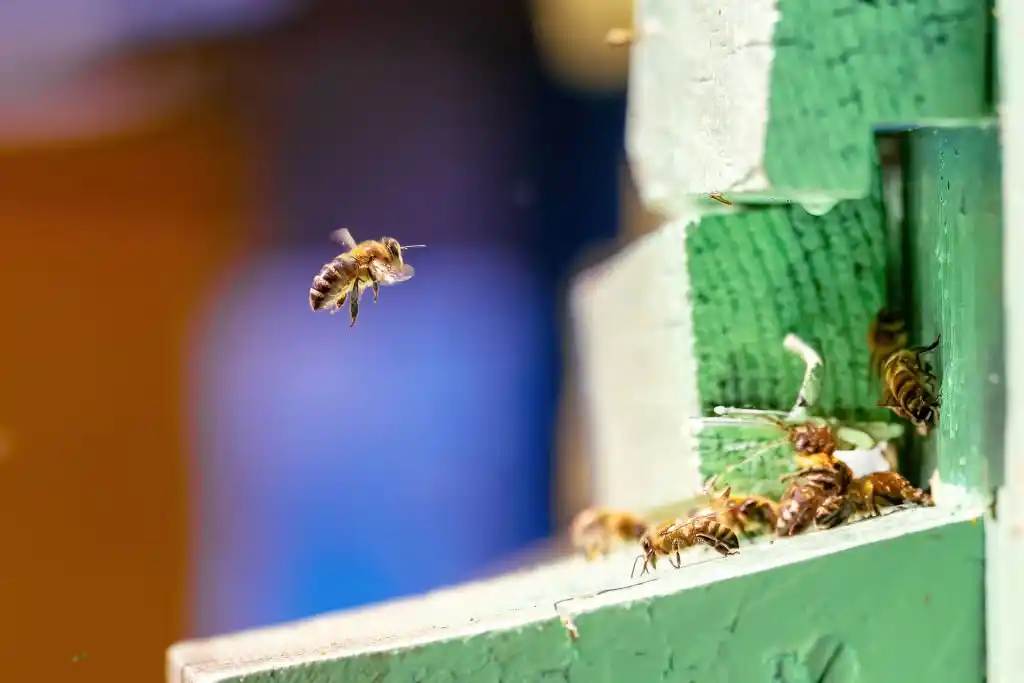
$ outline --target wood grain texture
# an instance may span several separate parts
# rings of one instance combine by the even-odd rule
[[[907,127],[927,120],[984,116],[991,111],[990,63],[992,18],[988,0],[920,0],[916,2],[783,0],[643,0],[637,3],[635,23],[638,31],[631,74],[630,152],[643,197],[652,206],[671,214],[684,196],[720,191],[735,199],[790,199],[803,202],[865,197],[873,178],[873,125]]]
[[[988,0],[921,0],[917,2],[863,2],[852,0],[822,3],[811,0],[779,0],[780,19],[774,35],[775,57],[773,64],[771,110],[764,164],[773,190],[826,190],[841,196],[862,196],[870,186],[874,151],[871,125],[907,126],[931,119],[979,117],[990,112],[988,80],[990,7]]]
[[[907,140],[907,258],[911,278],[912,343],[925,345],[941,334],[942,343],[933,360],[941,383],[942,413],[937,433],[923,442],[925,470],[937,462],[943,482],[987,495],[991,477],[1001,478],[1002,467],[1005,391],[1003,360],[1001,165],[998,127],[992,121],[956,127],[924,128],[910,133]]]
[[[821,354],[826,368],[818,407],[823,414],[851,418],[885,418],[875,406],[877,390],[868,373],[868,351],[865,338],[872,317],[885,299],[887,256],[887,233],[879,190],[865,199],[843,202],[819,217],[795,205],[753,209],[734,214],[707,217],[687,234],[686,247],[690,272],[694,341],[702,413],[709,414],[716,405],[783,410],[791,409],[805,372],[803,362],[781,346],[786,333],[795,333]]]
[[[333,683],[439,681],[565,681],[594,682],[645,681],[723,683],[734,681],[878,681],[927,680],[931,683],[970,683],[982,680],[982,570],[983,527],[970,515],[932,509],[903,511],[875,520],[777,543],[745,546],[739,555],[720,560],[698,550],[687,554],[684,569],[661,568],[648,583],[630,582],[628,575],[635,551],[626,549],[601,563],[588,564],[576,559],[423,597],[246,634],[177,645],[169,654],[168,683]],[[574,641],[558,616],[573,621],[580,636]],[[821,577],[843,588],[841,596],[821,588]],[[834,657],[831,678],[821,678]]]

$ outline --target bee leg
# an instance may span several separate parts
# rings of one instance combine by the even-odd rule
[[[351,316],[350,328],[354,326],[357,319],[359,307],[359,300],[360,292],[358,282],[353,288],[350,294],[350,318]]]
[[[681,558],[679,545],[679,541],[674,541],[672,547],[672,551],[668,556],[668,560],[671,566],[677,569],[681,568]],[[673,552],[675,557],[675,563],[672,562],[672,556]]]
[[[737,551],[732,549],[726,544],[720,540],[710,535],[702,534],[696,536],[696,541],[709,546],[721,555],[726,556],[739,553]]]
[[[379,292],[379,283],[378,279],[371,269],[369,273],[369,277],[371,282],[371,286],[373,293],[373,303],[376,304],[378,300]]]
[[[869,480],[864,483],[863,488],[863,500],[867,502],[871,516],[876,517],[880,516],[881,512],[878,505],[878,500],[874,490],[874,484]]]

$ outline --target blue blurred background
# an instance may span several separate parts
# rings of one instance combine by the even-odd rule
[[[566,395],[564,288],[587,251],[617,239],[622,211],[626,52],[603,44],[606,30],[628,24],[632,9],[624,0],[293,2],[286,0],[40,0],[0,5],[0,215],[8,370],[0,417],[14,443],[0,478],[0,500],[21,523],[10,530],[12,562],[0,574],[0,595],[10,607],[0,619],[0,671],[63,681],[67,657],[86,651],[75,680],[101,680],[97,663],[116,649],[120,670],[153,679],[164,647],[175,639],[251,627],[412,593],[471,578],[555,532],[574,493],[555,481],[570,454],[556,447]],[[388,235],[429,247],[409,254],[417,277],[365,303],[355,329],[344,317],[309,312],[306,294],[313,274],[338,251],[327,235],[343,225],[360,240]],[[78,284],[66,315],[18,302],[18,295],[52,268]],[[53,403],[69,409],[54,425]],[[47,629],[44,653],[41,644],[32,627]],[[37,617],[42,603],[56,624]]]

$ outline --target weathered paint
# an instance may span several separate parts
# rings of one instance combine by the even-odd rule
[[[931,120],[973,118],[991,114],[991,0],[918,0],[914,2],[847,0],[719,0],[715,1],[641,0],[636,3],[637,38],[631,67],[629,144],[632,163],[645,203],[660,212],[674,217],[687,196],[723,191],[732,200],[832,201],[862,197],[869,192],[873,162],[873,126],[905,128]]]
[[[907,126],[931,119],[980,117],[990,112],[990,89],[986,77],[990,60],[989,26],[992,19],[988,0],[922,0],[915,2],[779,0],[780,19],[775,29],[771,103],[764,164],[775,194],[801,189],[829,192],[842,196],[861,196],[869,190],[874,153],[872,125]]]
[[[436,633],[412,647],[388,646],[387,638],[363,652],[349,647],[346,654],[309,655],[325,644],[297,635],[252,634],[237,637],[250,640],[250,652],[233,651],[230,643],[218,643],[171,682],[302,683],[565,681],[584,683],[651,681],[670,683],[800,682],[865,683],[918,680],[933,683],[973,683],[983,680],[983,525],[967,518],[868,540],[879,528],[910,528],[926,517],[937,520],[943,512],[913,511],[753,549],[734,558],[707,561],[677,570],[659,569],[658,580],[613,593],[581,599],[571,615],[580,637],[574,641],[555,614],[503,628],[483,626],[478,634],[457,638],[458,627]],[[796,559],[773,567],[769,558],[780,558],[798,547]],[[354,626],[374,620],[372,615],[355,613],[348,618]],[[577,576],[601,572],[601,566],[574,567]],[[332,629],[323,624],[314,630],[324,642],[332,637]],[[429,606],[443,620],[444,597]],[[397,640],[404,624],[393,623]],[[246,657],[261,662],[255,666],[244,665]],[[532,580],[543,583],[542,569]]]
[[[790,410],[804,376],[805,364],[782,346],[785,335],[795,332],[821,355],[826,366],[817,408],[825,415],[862,419],[887,419],[875,406],[878,386],[869,378],[866,334],[871,320],[885,298],[888,239],[879,183],[875,192],[863,199],[842,202],[820,217],[796,205],[755,208],[738,213],[706,217],[687,232],[686,247],[690,273],[694,352],[698,365],[698,382],[702,412],[709,414],[717,405]]]
[[[938,431],[922,442],[924,467],[928,470],[937,461],[943,482],[986,492],[989,485],[998,485],[1002,470],[1005,391],[1003,360],[1001,161],[998,129],[993,121],[970,126],[922,128],[907,135],[907,257],[911,283],[912,343],[926,345],[941,333],[941,346],[932,360],[941,383],[942,408]]]

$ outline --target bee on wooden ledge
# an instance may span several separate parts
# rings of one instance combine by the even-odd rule
[[[766,496],[750,494],[742,494],[732,495],[732,486],[727,486],[718,497],[713,498],[705,510],[697,509],[691,511],[691,517],[703,514],[717,513],[719,522],[732,529],[738,534],[748,539],[765,532],[773,531],[777,523],[778,509],[778,502]]]
[[[718,521],[718,514],[709,514],[681,520],[675,520],[663,523],[647,531],[640,540],[642,554],[636,558],[631,576],[635,575],[636,563],[642,559],[643,563],[640,575],[644,575],[651,569],[656,569],[658,557],[665,556],[673,567],[677,569],[681,567],[681,550],[700,544],[707,545],[723,556],[738,554],[739,541],[736,532]]]
[[[921,355],[934,351],[939,345],[941,337],[937,337],[932,344],[922,347],[907,347],[908,337],[905,320],[897,313],[884,309],[875,316],[868,333],[868,345],[871,351],[870,366],[873,373],[879,375],[883,385],[882,396],[876,405],[890,408],[895,415],[912,423],[921,437],[927,436],[939,422],[940,397],[936,384],[938,380],[929,364],[921,359]]]
[[[410,279],[414,273],[413,267],[403,261],[403,252],[408,249],[422,247],[426,245],[402,245],[393,237],[384,237],[379,240],[369,240],[357,244],[349,231],[343,228],[332,233],[332,238],[349,249],[321,267],[309,291],[309,301],[312,311],[329,310],[334,313],[340,310],[348,297],[351,323],[350,327],[354,326],[358,316],[360,295],[368,288],[372,289],[374,304],[378,299],[380,285],[392,285]]]

